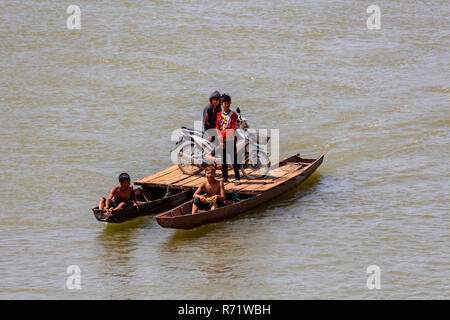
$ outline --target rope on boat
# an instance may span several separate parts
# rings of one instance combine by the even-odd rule
[[[169,197],[171,193],[170,186],[171,188],[171,184],[169,183],[167,187],[166,192],[163,198],[163,199]]]
[[[239,195],[240,191],[235,192],[235,190],[234,192],[232,189],[231,194],[233,198],[232,200],[236,202],[239,202],[240,200]]]

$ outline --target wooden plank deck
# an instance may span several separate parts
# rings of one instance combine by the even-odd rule
[[[239,185],[236,185],[233,170],[229,170],[229,182],[225,184],[225,190],[243,193],[261,193],[271,189],[303,173],[312,164],[308,162],[294,163],[289,162],[284,165],[270,170],[267,176],[262,179],[249,180],[241,176],[241,181]],[[192,176],[184,174],[179,170],[178,166],[174,165],[162,171],[134,182],[137,185],[161,186],[166,187],[170,184],[171,188],[192,189],[197,189],[200,184],[205,180],[205,175],[203,171],[197,175]],[[220,168],[217,172],[217,176],[220,181],[221,176],[221,172]]]

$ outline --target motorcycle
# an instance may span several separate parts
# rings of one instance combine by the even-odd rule
[[[236,145],[237,158],[244,160],[239,163],[240,169],[244,177],[248,179],[260,179],[266,176],[271,166],[270,162],[269,155],[261,146],[261,142],[266,143],[270,140],[270,137],[259,134],[255,130],[249,129],[248,120],[241,116],[240,108],[238,107],[236,111],[238,115],[237,122],[237,128],[235,134],[237,138]],[[179,148],[177,159],[179,169],[184,173],[190,175],[194,175],[200,173],[206,166],[211,165],[217,166],[217,162],[222,163],[222,155],[220,151],[214,156],[217,146],[214,142],[214,137],[208,138],[204,136],[204,132],[184,127],[181,127],[181,134],[179,138],[171,152]],[[230,160],[226,163],[232,163]]]

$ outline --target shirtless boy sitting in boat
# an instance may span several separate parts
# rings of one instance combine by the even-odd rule
[[[224,186],[223,182],[215,179],[216,172],[214,166],[208,166],[205,170],[206,178],[207,180],[200,185],[196,191],[193,196],[194,199],[192,207],[192,214],[196,213],[200,210],[213,210],[223,206],[223,201],[225,201],[225,193]],[[206,197],[202,195],[206,191]]]
[[[119,177],[119,183],[121,184],[112,188],[109,195],[106,200],[103,196],[99,201],[99,209],[107,211],[106,215],[110,215],[112,211],[118,210],[127,207],[132,207],[133,203],[139,210],[135,194],[133,191],[133,186],[130,185],[130,176],[126,173],[122,173]]]

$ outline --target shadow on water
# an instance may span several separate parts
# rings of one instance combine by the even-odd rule
[[[215,223],[207,224],[191,230],[175,230],[170,239],[170,242],[176,242],[188,240],[195,240],[202,237],[210,232],[220,228],[220,221],[219,223]]]
[[[154,215],[150,215],[152,216],[146,216],[138,217],[128,221],[120,223],[104,223],[105,227],[103,231],[105,233],[109,233],[113,234],[117,232],[121,233],[126,231],[133,232],[133,230],[137,230],[141,228],[145,228],[151,225],[152,225],[152,221],[154,217]]]
[[[297,203],[303,197],[317,191],[323,179],[323,175],[317,172],[315,172],[306,180],[296,187],[290,190],[278,197],[260,205],[257,207],[241,214],[231,219],[228,219],[214,223],[208,224],[189,230],[176,230],[171,236],[166,244],[169,246],[177,244],[186,241],[194,241],[204,236],[213,231],[223,228],[225,222],[236,221],[248,218],[251,214],[252,218],[263,219],[274,212],[274,210],[282,208],[287,208]]]

